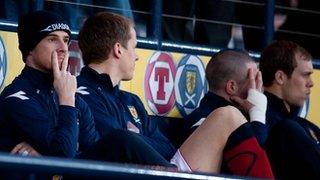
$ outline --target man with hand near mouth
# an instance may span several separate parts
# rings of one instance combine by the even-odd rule
[[[83,101],[75,96],[77,84],[75,76],[71,75],[68,70],[68,45],[71,33],[69,27],[60,16],[50,12],[44,11],[37,11],[25,15],[20,18],[18,28],[19,49],[20,49],[25,66],[19,76],[9,85],[2,92],[0,98],[0,105],[1,109],[0,118],[0,150],[5,151],[16,151],[20,154],[24,155],[33,154],[28,148],[17,148],[16,145],[22,142],[27,143],[42,155],[69,157],[76,157],[77,154],[94,144],[100,138],[95,129],[94,121],[89,109]]]

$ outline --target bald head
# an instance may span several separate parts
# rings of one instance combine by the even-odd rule
[[[243,51],[233,50],[223,50],[213,55],[208,64],[206,68],[206,75],[208,80],[209,86],[209,90],[213,92],[215,92],[223,90],[226,84],[229,80],[234,80],[239,83],[242,81],[246,80],[248,72],[248,68],[247,64],[252,63],[255,61],[249,56],[247,52]]]

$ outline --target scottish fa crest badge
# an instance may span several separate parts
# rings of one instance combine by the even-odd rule
[[[137,111],[134,106],[128,106],[128,108],[133,118],[136,123],[140,123],[141,125],[141,122],[138,115]]]
[[[187,71],[186,74],[186,85],[187,93],[190,95],[194,94],[195,87],[196,83],[196,72],[192,71]]]

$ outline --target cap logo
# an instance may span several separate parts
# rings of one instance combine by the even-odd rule
[[[52,24],[48,26],[44,29],[39,32],[51,32],[57,30],[66,30],[70,31],[69,26],[67,24],[61,23],[55,23],[57,24]]]

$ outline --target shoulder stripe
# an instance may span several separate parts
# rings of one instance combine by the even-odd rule
[[[26,93],[23,91],[19,91],[6,97],[7,98],[14,97],[18,98],[22,100],[28,100],[29,99],[26,95],[25,97]]]
[[[78,87],[76,92],[83,95],[89,95],[90,94],[87,90],[86,92],[87,87],[81,86],[79,87]]]

